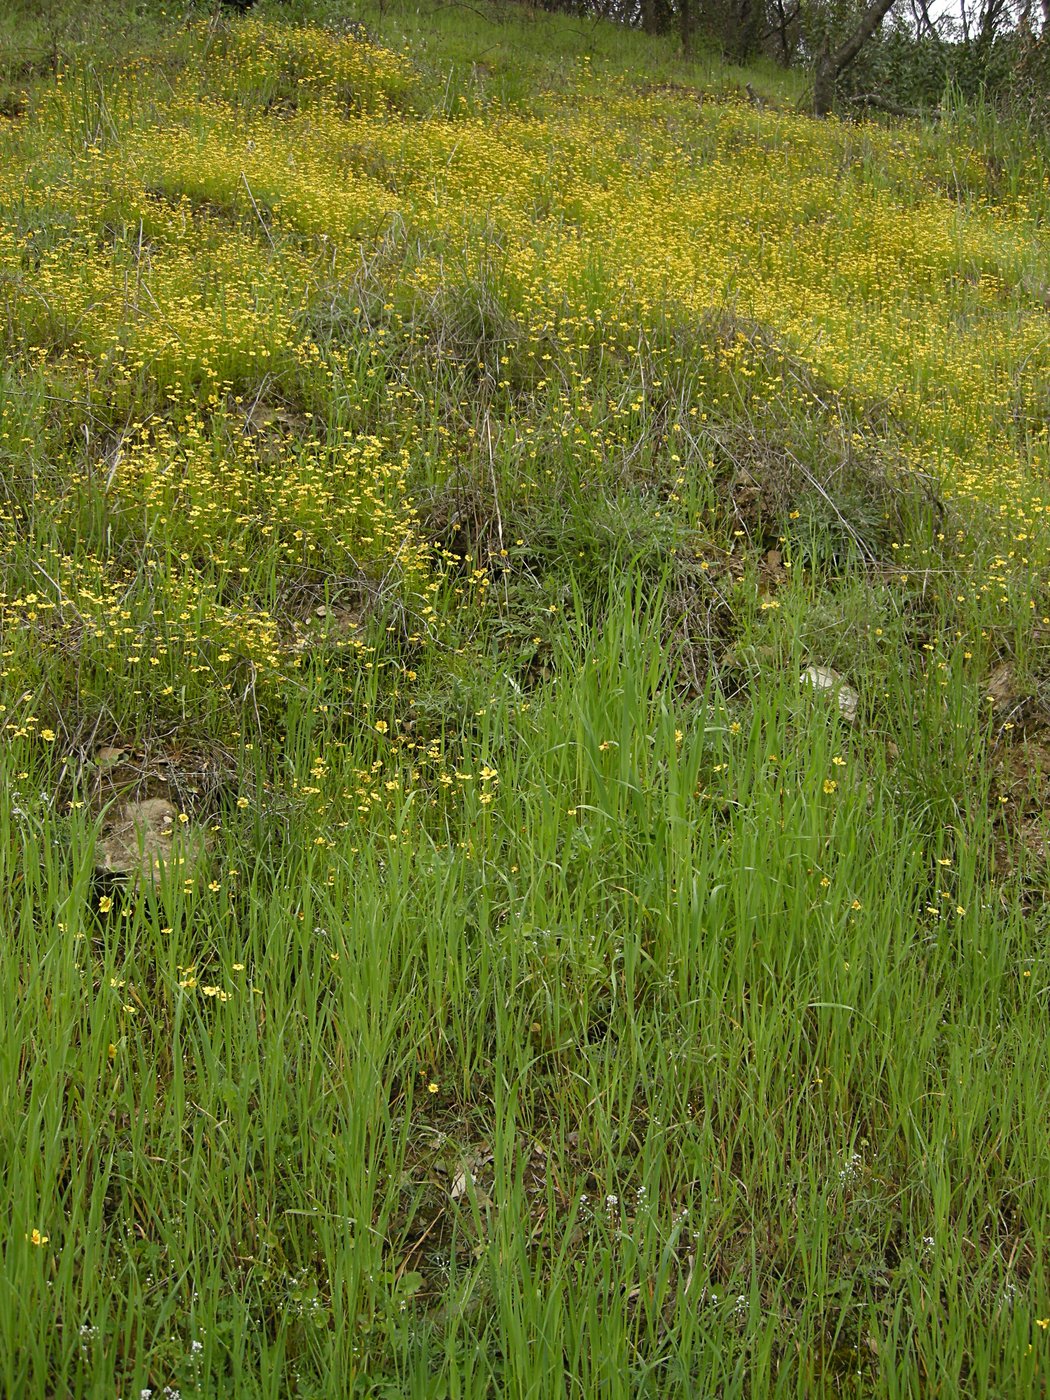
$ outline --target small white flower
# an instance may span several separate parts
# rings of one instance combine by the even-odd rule
[[[845,1186],[851,1184],[858,1176],[863,1165],[863,1159],[860,1154],[854,1153],[839,1171],[839,1184]]]

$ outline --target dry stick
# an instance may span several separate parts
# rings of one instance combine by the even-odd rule
[[[505,549],[502,522],[494,464],[494,456],[490,413],[486,408],[485,427],[488,447],[489,469],[493,493],[493,499],[496,518],[498,539],[501,553],[501,559],[505,558]],[[507,569],[503,568],[503,575],[505,602],[509,608],[509,588],[507,578]]]
[[[272,251],[276,251],[275,246],[269,230],[262,216],[250,187],[246,174],[242,170],[241,177],[256,215]]]
[[[242,696],[242,705],[250,695],[256,722],[257,732],[261,734],[264,731],[256,693],[257,667],[254,661],[249,663],[249,678]]]
[[[873,563],[875,556],[852,524],[847,520],[831,497],[822,485],[805,466],[790,451],[786,451],[786,455],[798,468],[811,485],[822,497],[830,507],[848,534],[855,541],[863,556]]]
[[[50,583],[56,594],[60,610],[64,608],[70,602],[65,596],[60,585],[38,561],[34,560],[32,566]],[[82,620],[82,615],[74,605],[70,604],[78,617]]]
[[[141,288],[154,306],[160,321],[175,337],[180,344],[184,343],[176,328],[164,314],[147,282],[141,282]],[[140,310],[137,304],[133,307],[136,311]]]
[[[256,410],[270,384],[271,377],[268,372],[263,378],[255,397],[250,407],[244,417],[245,430],[248,429],[252,422],[252,416]]]
[[[427,1239],[446,1213],[446,1207],[442,1206],[437,1212],[434,1217],[407,1251],[396,1273],[396,1281],[400,1281],[407,1269],[412,1258],[418,1255]]]

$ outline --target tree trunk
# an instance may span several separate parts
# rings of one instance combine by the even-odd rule
[[[976,45],[977,50],[982,53],[988,49],[997,35],[1001,18],[1005,5],[1005,0],[984,0],[980,18],[980,25]]]
[[[688,59],[691,55],[692,27],[691,0],[679,0],[680,12],[680,25],[683,56]]]
[[[760,37],[760,25],[764,9],[758,0],[738,0],[734,17],[735,32],[732,37],[731,50],[733,57],[739,62],[746,62],[754,56],[758,49]]]
[[[787,17],[784,7],[783,0],[775,0],[776,16],[777,22],[776,26],[780,51],[780,61],[782,66],[788,67],[790,62],[790,54],[787,30]]]
[[[833,51],[830,46],[830,41],[825,41],[817,60],[814,77],[814,96],[813,103],[814,115],[821,117],[829,115],[833,108],[837,81],[842,72],[851,64],[863,47],[876,31],[896,0],[872,0],[853,33]]]
[[[814,76],[813,109],[815,116],[824,118],[833,110],[837,75],[834,65],[829,43],[825,42],[817,58]]]

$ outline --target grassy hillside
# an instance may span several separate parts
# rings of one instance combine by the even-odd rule
[[[643,36],[512,8],[266,7],[245,20],[54,3],[5,20],[0,136],[0,1016],[0,1389],[10,1396],[1025,1396],[1044,1393],[1050,1352],[1047,798],[1050,793],[1049,156],[1035,139],[964,109],[933,128],[815,122],[797,113],[802,78],[682,60]]]

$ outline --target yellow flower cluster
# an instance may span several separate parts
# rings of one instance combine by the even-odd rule
[[[372,112],[409,104],[417,85],[417,74],[405,57],[367,42],[363,33],[340,36],[315,26],[291,27],[251,19],[216,33],[203,24],[198,29],[204,49],[209,90],[228,101],[279,110],[328,103],[345,112]]]
[[[600,103],[580,103],[590,71],[535,111],[424,112],[422,78],[405,56],[325,29],[253,22],[194,30],[192,61],[174,68],[159,98],[155,60],[129,73],[121,95],[93,108],[70,80],[0,134],[0,277],[9,354],[40,407],[34,422],[0,418],[0,451],[28,480],[27,490],[0,504],[0,529],[51,541],[47,582],[0,602],[10,638],[5,669],[16,681],[35,647],[80,647],[103,667],[108,653],[128,659],[135,696],[174,703],[188,677],[254,688],[285,684],[298,665],[302,638],[274,619],[273,602],[292,579],[374,578],[412,592],[426,626],[434,616],[436,558],[422,541],[408,485],[415,467],[440,481],[481,444],[473,404],[447,402],[440,374],[487,355],[483,370],[507,396],[499,433],[519,468],[521,495],[544,491],[554,453],[570,454],[582,485],[609,459],[627,458],[663,383],[689,370],[694,401],[680,434],[741,388],[760,399],[784,393],[786,375],[743,334],[717,344],[689,334],[714,311],[759,325],[806,370],[790,390],[805,399],[827,382],[863,404],[880,403],[903,460],[935,473],[956,495],[995,498],[1014,537],[1002,565],[1025,557],[1046,507],[1049,243],[1024,199],[960,198],[987,174],[977,153],[961,151],[949,170],[921,132],[831,124],[607,81]],[[629,364],[670,324],[683,342],[653,354],[635,389],[610,402],[592,383],[606,358]],[[480,606],[492,581],[483,567],[452,582],[456,596]],[[545,427],[514,394],[523,377],[548,399]],[[433,367],[431,397],[403,369],[409,362]],[[49,433],[75,465],[54,471]],[[65,438],[48,405],[65,404]]]
[[[909,431],[917,459],[970,491],[994,490],[1005,480],[1024,492],[1019,456],[1047,451],[1039,388],[1050,370],[1044,333],[1045,237],[1020,208],[963,207],[923,165],[918,134],[820,126],[807,119],[726,107],[695,108],[666,96],[613,90],[600,108],[554,112],[542,122],[505,112],[453,121],[393,119],[388,101],[372,97],[412,78],[405,58],[321,31],[251,24],[234,27],[204,62],[208,74],[227,76],[205,95],[184,75],[158,120],[129,119],[117,138],[78,150],[59,170],[30,141],[16,141],[0,200],[19,214],[0,227],[0,270],[14,289],[20,338],[84,355],[114,378],[142,373],[176,396],[196,385],[247,384],[309,352],[296,316],[318,287],[350,269],[397,221],[417,234],[420,253],[402,280],[424,299],[452,280],[498,267],[497,292],[530,325],[577,308],[640,321],[663,309],[687,319],[726,304],[766,325],[831,380],[891,406]],[[318,105],[244,112],[235,92],[264,89],[268,75]],[[67,98],[50,120],[70,126],[74,106]],[[359,101],[327,100],[352,89],[374,94]]]

